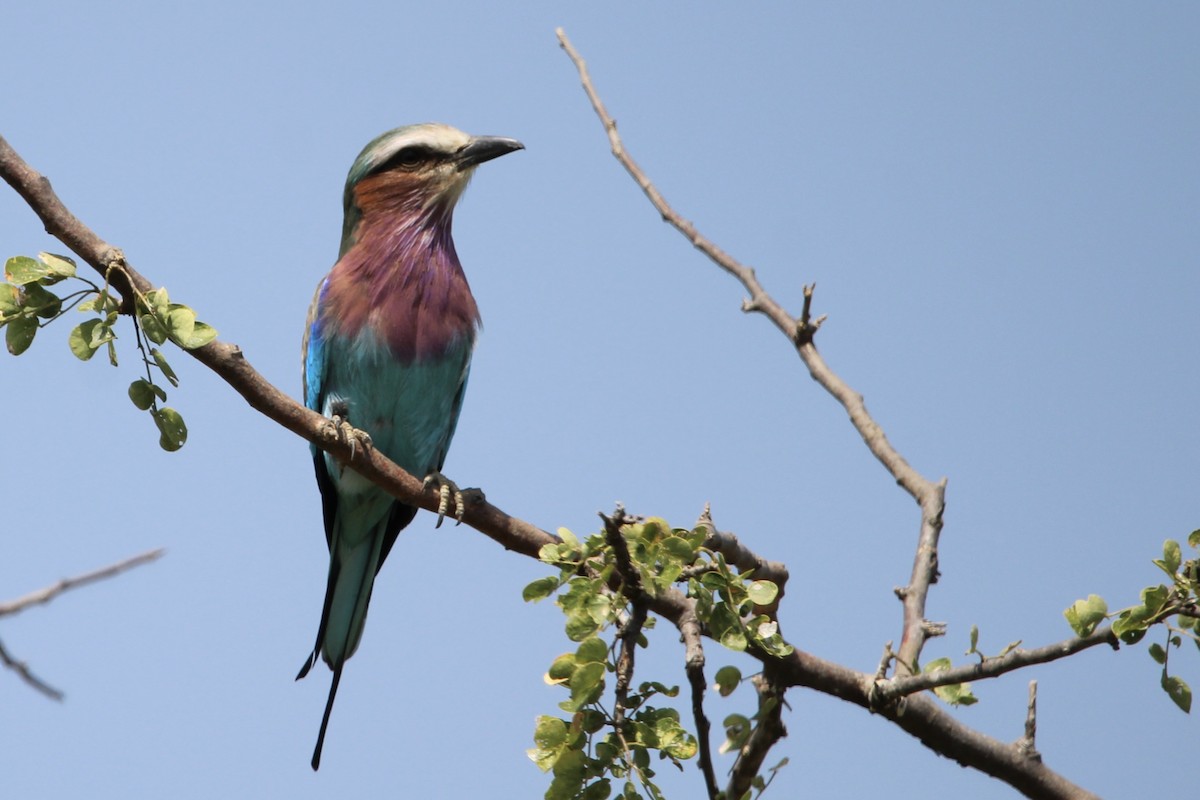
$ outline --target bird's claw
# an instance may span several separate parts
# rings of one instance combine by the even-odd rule
[[[358,446],[365,452],[371,448],[373,444],[371,437],[366,431],[353,427],[348,420],[335,413],[325,424],[322,429],[322,435],[328,441],[338,441],[349,446],[350,450],[350,461],[354,460]]]
[[[436,484],[439,488],[438,520],[435,527],[440,527],[449,512],[452,504],[457,525],[462,523],[465,510],[464,492],[451,480],[439,472],[435,471],[425,477],[422,487],[426,489]]]

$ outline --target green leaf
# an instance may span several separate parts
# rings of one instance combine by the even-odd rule
[[[921,671],[927,674],[950,669],[952,666],[952,661],[947,657],[941,657],[926,664]]]
[[[740,714],[731,714],[724,719],[723,724],[726,734],[726,740],[719,748],[718,753],[723,754],[740,749],[747,739],[752,731],[752,727],[748,718]]]
[[[557,528],[557,533],[560,539],[566,544],[570,545],[573,549],[577,549],[579,546],[579,540],[572,532],[564,527]]]
[[[5,336],[7,349],[14,356],[20,355],[28,349],[35,337],[38,330],[38,323],[36,317],[29,315],[20,315],[9,320],[6,326]]]
[[[190,336],[185,340],[179,342],[185,349],[197,349],[211,342],[216,339],[217,333],[216,329],[200,321],[196,321],[192,329]]]
[[[150,354],[157,366],[173,387],[178,387],[179,383],[177,375],[172,369],[163,355],[157,348],[151,348]]]
[[[718,670],[714,678],[715,682],[714,687],[722,697],[729,696],[740,684],[742,677],[740,670],[733,666],[724,666]]]
[[[597,637],[593,637],[585,640],[578,646],[576,653],[576,659],[581,664],[594,662],[605,663],[607,658],[608,650],[608,646],[605,641]]]
[[[1162,687],[1177,706],[1186,713],[1190,713],[1192,698],[1192,693],[1188,684],[1180,678],[1173,676],[1169,676],[1164,673],[1161,682]]]
[[[978,698],[974,696],[970,689],[970,684],[965,682],[937,687],[934,690],[935,694],[944,701],[955,706],[967,706],[972,705],[978,702]]]
[[[592,662],[578,666],[570,680],[571,698],[559,704],[563,710],[573,713],[598,699],[604,691],[606,666],[602,663]]]
[[[729,608],[726,603],[719,603],[713,607],[709,623],[715,637],[725,647],[740,652],[745,650],[748,645],[747,639],[740,620]]]
[[[187,342],[192,338],[196,322],[196,314],[191,308],[180,304],[171,304],[164,320],[165,327],[173,341],[185,347]]]
[[[1200,548],[1200,528],[1190,533],[1187,540],[1190,547],[1195,548]]]
[[[155,412],[151,412],[160,431],[160,447],[169,452],[177,451],[185,444],[187,437],[187,430],[183,420],[177,411],[169,407],[164,407]]]
[[[76,265],[74,261],[68,257],[57,255],[42,251],[39,255],[39,259],[48,269],[51,274],[59,278],[68,278],[76,275]]]
[[[1167,656],[1165,650],[1161,645],[1154,643],[1148,649],[1149,655],[1159,664],[1165,664]]]
[[[601,662],[588,662],[579,665],[572,676],[571,683],[573,695],[591,694],[598,688],[603,688],[606,671],[606,665]]]
[[[144,295],[149,307],[145,310],[161,317],[165,317],[169,309],[169,298],[168,293],[165,287],[160,288],[149,292]]]
[[[580,796],[580,800],[605,800],[611,795],[611,783],[607,777],[593,783],[586,787]]]
[[[577,662],[575,654],[568,653],[558,656],[552,663],[545,676],[545,682],[552,684],[556,684],[563,683],[569,680],[577,667]]]
[[[752,602],[756,605],[763,606],[770,605],[775,599],[778,593],[778,588],[773,582],[765,580],[755,580],[749,584],[747,591]]]
[[[5,278],[8,282],[20,286],[31,284],[51,274],[50,267],[32,258],[25,256],[15,256],[8,259],[5,265]]]
[[[972,625],[970,632],[970,649],[964,655],[969,655],[978,652],[977,645],[978,644],[979,630],[977,625]]]
[[[155,344],[162,344],[167,340],[168,336],[167,330],[162,325],[158,318],[151,314],[142,314],[139,319],[142,330],[148,339]]]
[[[94,329],[102,323],[100,319],[89,319],[74,328],[69,335],[68,342],[71,352],[82,361],[90,360],[97,350],[92,344]]]
[[[7,283],[0,283],[0,316],[19,313],[22,305],[22,297],[19,289],[14,285]]]
[[[36,315],[45,319],[50,319],[61,312],[62,300],[55,294],[36,283],[25,286],[24,308],[35,311]]]
[[[131,400],[138,409],[144,411],[150,409],[156,398],[165,402],[166,395],[164,390],[144,379],[137,379],[130,384],[128,394]]]
[[[548,750],[556,748],[565,743],[567,736],[567,725],[561,718],[542,715],[538,717],[535,724],[534,741],[539,748]]]
[[[1168,603],[1170,596],[1170,591],[1164,584],[1152,587],[1147,587],[1141,591],[1141,597],[1143,604],[1151,616],[1158,614]]]
[[[1154,560],[1153,563],[1158,566],[1169,576],[1173,578],[1178,570],[1182,560],[1181,555],[1181,549],[1178,542],[1168,538],[1164,543],[1163,548],[1163,558]]]
[[[1083,637],[1091,634],[1107,614],[1107,606],[1104,600],[1096,594],[1090,594],[1087,599],[1077,601],[1070,607],[1063,612],[1065,617],[1077,636]]]
[[[554,594],[559,585],[559,578],[552,576],[541,578],[530,583],[525,587],[522,593],[523,599],[527,602],[532,602],[539,601]]]
[[[942,700],[952,705],[959,706],[972,705],[978,701],[971,691],[969,682],[965,682],[934,687],[933,692]],[[952,663],[949,658],[943,657],[930,662],[923,668],[922,673],[934,673],[951,669]]]
[[[1001,650],[997,657],[1002,657],[1016,649],[1022,644],[1023,640],[1017,640],[1010,643]]]
[[[663,551],[673,559],[685,563],[691,563],[695,557],[695,549],[688,540],[679,536],[669,536],[663,540]]]

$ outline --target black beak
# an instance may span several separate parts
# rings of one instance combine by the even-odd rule
[[[524,144],[512,138],[480,136],[474,138],[458,152],[458,167],[460,171],[468,169],[511,152],[524,149]]]

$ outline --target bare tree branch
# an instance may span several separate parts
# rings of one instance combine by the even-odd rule
[[[704,711],[703,700],[707,688],[704,672],[705,662],[701,625],[696,615],[694,602],[690,603],[676,623],[685,647],[685,672],[690,684],[693,717],[698,745],[699,766],[704,777],[708,800],[716,800],[718,789],[712,759],[710,737],[711,725]]]
[[[33,688],[51,699],[61,701],[64,696],[62,692],[46,683],[32,673],[25,662],[16,659],[10,655],[4,645],[0,641],[0,664],[16,672],[23,681]]]
[[[1041,758],[1036,749],[1036,718],[1037,696],[1037,680],[1030,680],[1026,720],[1024,734],[1017,743],[1017,747],[1029,757],[1034,758]]]
[[[165,551],[160,548],[140,554],[100,569],[74,577],[61,579],[56,583],[10,601],[0,603],[0,617],[16,614],[32,606],[48,603],[59,595],[72,589],[115,576],[134,567],[157,560]]]
[[[0,617],[14,615],[30,607],[47,603],[66,591],[112,577],[135,567],[158,559],[165,551],[160,548],[143,553],[105,567],[75,577],[61,579],[56,583],[8,602],[0,603]],[[64,695],[61,691],[51,686],[33,674],[26,663],[15,659],[0,642],[0,664],[14,671],[30,686],[51,699],[61,701]]]

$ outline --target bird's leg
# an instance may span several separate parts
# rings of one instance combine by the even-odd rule
[[[436,470],[429,473],[423,480],[423,489],[435,485],[439,487],[438,520],[435,527],[440,527],[445,517],[450,511],[451,504],[454,508],[454,516],[458,525],[462,523],[465,510],[464,490],[462,490],[451,480]],[[466,490],[469,492],[478,490]]]
[[[354,459],[357,447],[361,446],[364,452],[372,447],[372,439],[366,431],[353,427],[349,421],[349,411],[348,404],[342,399],[331,404],[331,416],[328,422],[322,429],[322,435],[329,441],[337,440],[350,446],[350,461]]]

